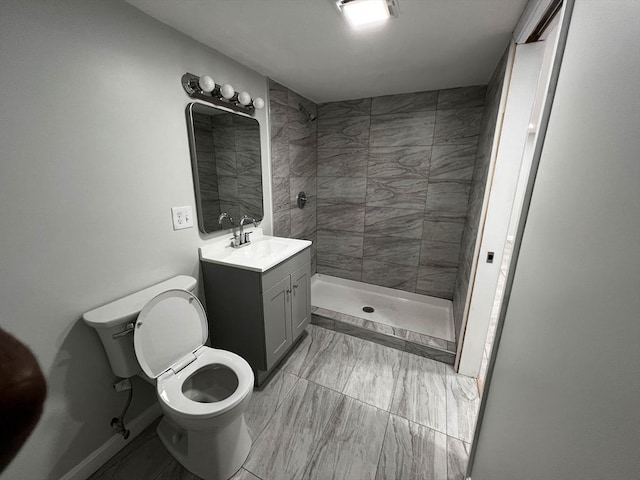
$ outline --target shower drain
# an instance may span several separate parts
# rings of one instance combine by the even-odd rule
[[[365,306],[361,309],[365,312],[368,313],[372,313],[374,312],[374,308],[370,306]]]

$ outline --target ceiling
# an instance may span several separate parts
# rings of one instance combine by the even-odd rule
[[[318,103],[382,95],[474,85],[487,83],[528,0],[399,0],[400,16],[383,24],[359,30],[352,30],[336,9],[335,0],[125,0],[149,15]]]

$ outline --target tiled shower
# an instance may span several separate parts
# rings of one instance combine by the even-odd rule
[[[314,242],[314,265],[318,273],[453,300],[456,338],[459,333],[475,243],[491,145],[488,136],[495,126],[505,62],[501,60],[488,86],[474,86],[317,104],[270,80],[270,92],[274,210],[274,234],[309,239]],[[295,195],[302,190],[311,198],[302,211],[295,205]]]

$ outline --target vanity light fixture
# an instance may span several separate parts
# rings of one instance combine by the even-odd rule
[[[211,76],[205,75],[199,77],[190,73],[185,73],[182,77],[182,85],[184,89],[190,97],[199,99],[215,105],[224,107],[253,116],[256,109],[263,109],[265,104],[263,99],[259,97],[252,99],[248,92],[236,92],[233,86],[229,84],[218,85]]]
[[[356,28],[386,21],[391,17],[397,17],[399,12],[398,5],[398,0],[337,0],[336,5],[338,9],[345,17],[351,26]]]

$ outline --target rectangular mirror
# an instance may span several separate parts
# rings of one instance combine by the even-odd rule
[[[238,224],[242,216],[246,215],[259,221],[263,218],[263,199],[260,138],[260,128],[257,120],[240,113],[235,113],[194,102],[187,105],[187,118],[195,193],[196,197],[199,229],[204,233],[211,233],[223,229],[218,220],[221,213],[225,212],[234,219],[234,224]],[[228,228],[228,222],[223,227]]]

